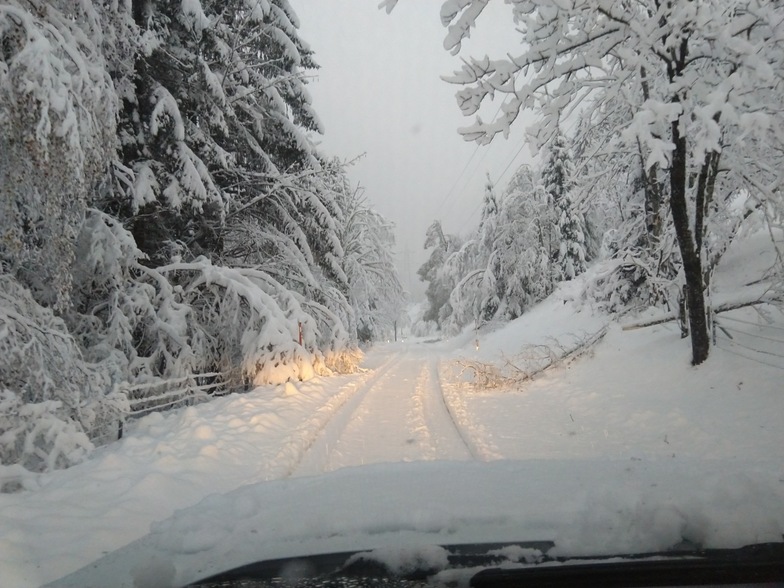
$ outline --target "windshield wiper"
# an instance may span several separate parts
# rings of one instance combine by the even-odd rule
[[[377,551],[352,551],[267,560],[252,563],[206,578],[186,588],[257,588],[280,585],[280,579],[285,580],[285,586],[303,588],[314,586],[355,586],[368,585],[361,580],[379,579],[401,581],[397,584],[383,583],[384,586],[410,586],[417,585],[443,569],[422,564],[402,574],[389,569],[380,559]],[[441,547],[447,552],[448,565],[445,569],[484,568],[500,564],[510,560],[500,552],[511,545],[508,543],[469,544],[447,545]],[[540,558],[555,545],[552,541],[525,541],[512,544],[516,547],[538,553]]]
[[[470,586],[478,588],[502,588],[514,586],[566,587],[589,585],[614,587],[719,585],[777,583],[784,582],[784,543],[758,544],[737,549],[700,549],[695,547],[663,552],[623,554],[609,556],[573,557],[552,556],[547,553],[555,546],[551,541],[446,546],[448,566],[435,567],[426,563],[402,573],[390,570],[374,551],[324,554],[257,562],[212,577],[192,585],[199,588],[251,588],[283,585],[297,588],[367,586],[401,587],[438,585],[446,572],[460,570],[467,572],[461,584],[470,577]],[[511,546],[537,554],[528,563],[511,560],[505,554]]]
[[[589,585],[612,587],[740,585],[778,583],[784,582],[784,543],[764,543],[733,549],[712,549],[626,555],[598,558],[543,558],[543,562],[559,563],[563,565],[538,565],[516,568],[489,568],[481,571],[472,577],[470,585],[475,588],[502,588],[521,585],[556,588]]]

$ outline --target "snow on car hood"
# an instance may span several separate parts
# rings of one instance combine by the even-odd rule
[[[426,462],[377,465],[345,469],[314,477],[297,478],[249,485],[223,495],[214,495],[162,522],[154,524],[150,534],[51,585],[60,586],[89,586],[182,585],[254,561],[336,552],[384,548],[491,542],[555,541],[554,555],[601,555],[665,550],[685,540],[707,547],[735,547],[762,542],[781,541],[784,528],[784,474],[779,467],[764,463],[684,461],[546,461],[452,462]]]

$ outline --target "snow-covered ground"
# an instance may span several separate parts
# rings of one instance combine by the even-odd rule
[[[664,549],[684,539],[710,546],[738,546],[745,543],[780,540],[784,529],[784,391],[784,316],[770,307],[722,313],[716,344],[706,365],[691,367],[688,342],[673,323],[626,331],[614,322],[591,353],[548,370],[531,381],[509,388],[475,389],[459,373],[456,361],[515,359],[525,345],[573,341],[575,336],[600,332],[608,319],[577,303],[580,281],[564,287],[519,319],[494,331],[469,332],[448,341],[411,340],[379,346],[368,353],[363,373],[266,388],[169,413],[148,415],[130,427],[121,441],[97,450],[86,462],[67,470],[26,478],[24,491],[0,495],[0,577],[5,587],[33,586],[56,580],[137,539],[122,552],[98,563],[95,572],[115,586],[144,568],[163,584],[184,582],[253,559],[427,542],[554,540],[565,554]],[[746,287],[770,261],[753,242],[728,254],[725,272],[716,276],[716,298],[748,295]]]

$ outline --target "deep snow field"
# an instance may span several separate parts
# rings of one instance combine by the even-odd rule
[[[116,560],[117,570],[129,568],[140,554],[159,553],[171,575],[155,574],[162,583],[196,580],[200,572],[241,564],[260,553],[273,557],[392,544],[416,535],[445,540],[555,540],[557,548],[571,552],[663,549],[683,539],[709,546],[738,546],[751,542],[782,540],[784,519],[784,315],[770,305],[719,314],[717,343],[703,367],[690,366],[690,345],[673,322],[631,330],[621,328],[634,317],[615,322],[579,300],[582,280],[575,280],[516,321],[495,329],[485,328],[444,341],[410,340],[380,345],[367,353],[362,373],[258,389],[187,408],[148,416],[128,426],[124,439],[96,450],[86,462],[64,471],[21,477],[25,490],[0,495],[0,577],[5,588],[39,585],[54,581],[153,531],[154,541],[144,539],[125,551],[135,556]],[[458,360],[513,361],[529,344],[565,343],[608,327],[606,335],[588,354],[555,366],[529,381],[510,387],[479,389],[465,381]],[[729,252],[715,282],[714,303],[762,295],[765,284],[752,284],[774,260],[760,235]],[[253,526],[259,542],[252,548],[234,539],[232,530]],[[19,472],[5,467],[0,472],[6,480]],[[461,536],[463,522],[475,534]],[[461,470],[446,462],[464,463]]]

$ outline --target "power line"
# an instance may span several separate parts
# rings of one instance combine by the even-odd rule
[[[483,202],[484,201],[480,201],[479,203],[472,211],[465,221],[462,223],[457,232],[460,233],[463,229],[468,223],[468,222],[472,220],[474,216],[481,206]]]
[[[733,340],[729,340],[730,344],[739,346],[747,350],[751,351],[765,355],[768,355],[784,359],[784,355],[776,353],[769,351],[758,349],[754,347],[744,344],[738,341]]]
[[[751,333],[722,325],[723,329],[742,335],[765,340],[781,344],[784,344],[783,340],[752,333]]]
[[[481,159],[477,162],[476,166],[471,174],[469,174],[469,178],[473,176],[474,173],[480,169],[482,163],[487,156],[494,145],[498,144],[498,140],[489,144],[483,154]],[[468,186],[468,179],[464,185],[458,193],[458,195],[463,194]],[[453,206],[450,210],[456,210],[460,208],[457,206]],[[458,230],[458,232],[466,225],[465,221]],[[476,212],[476,208],[471,214],[469,221]],[[455,202],[457,203],[460,197],[456,197]],[[481,205],[481,201],[477,208]]]
[[[481,146],[478,142],[475,148],[466,164],[446,195],[437,208],[437,214],[439,213],[468,167]],[[467,187],[470,179],[486,157],[492,145],[492,140],[487,149],[478,163],[476,168],[467,178],[458,194],[461,194]],[[503,98],[491,120],[495,122],[504,104]],[[512,83],[514,88],[516,83],[517,78],[522,70],[519,70],[514,74]],[[522,149],[522,145],[521,148],[515,156],[515,159]],[[475,214],[476,210],[471,213],[471,217]]]
[[[726,341],[729,345],[742,348],[754,354],[759,354],[784,359],[784,355],[772,351],[760,349],[753,346],[736,340],[732,336],[731,332],[741,336],[745,335],[751,338],[778,343],[780,346],[784,341],[760,335],[739,330],[723,325],[718,320],[715,325],[726,334],[728,338],[717,341],[716,346],[721,349],[742,358],[764,365],[778,369],[784,370],[782,366],[738,351],[727,347],[720,343]],[[755,326],[760,326],[760,325],[739,319],[731,319],[731,317],[722,317],[722,321],[729,319],[739,323],[748,324]],[[778,327],[772,327],[778,329]]]
[[[440,203],[436,210],[436,214],[438,214],[450,196],[465,172],[468,168],[471,162],[475,156],[480,147],[481,146],[477,143],[476,147],[467,161],[462,170]]]
[[[411,272],[410,253],[410,249],[407,243],[404,249],[403,254],[403,259],[404,271],[406,274],[409,295],[412,293],[412,281]]]
[[[495,182],[495,185],[499,185],[506,173],[525,147],[527,143],[526,139],[524,138],[520,145],[520,146],[508,163]],[[482,205],[482,200],[472,211],[465,221],[463,222],[458,230],[458,233],[471,221],[476,213]]]
[[[784,367],[755,358],[749,356],[727,348],[720,346],[722,345],[717,344],[716,347],[726,352],[751,361],[764,365],[778,369],[780,369],[784,371]]]
[[[501,180],[514,162],[520,154],[527,143],[525,136],[521,143],[519,148],[509,162],[497,179],[495,183],[499,184]]]
[[[758,327],[759,328],[766,328],[775,330],[784,331],[784,327],[777,326],[768,324],[762,324],[751,321],[744,320],[726,316],[721,316],[721,321],[726,320],[749,325]]]

